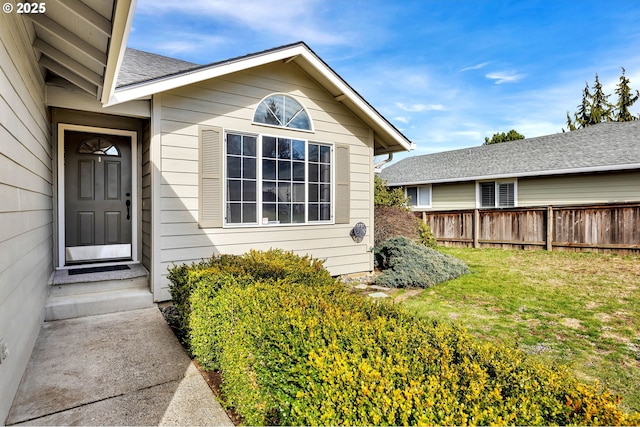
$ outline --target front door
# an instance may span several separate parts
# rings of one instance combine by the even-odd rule
[[[64,130],[65,184],[65,255],[67,264],[97,261],[127,260],[132,258],[132,203],[131,136]]]

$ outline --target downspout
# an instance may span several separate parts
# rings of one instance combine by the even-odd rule
[[[374,163],[374,173],[378,173],[381,172],[383,166],[393,160],[393,153],[391,152],[389,153],[388,154],[388,158],[376,163]]]

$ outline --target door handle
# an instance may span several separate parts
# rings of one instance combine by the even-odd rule
[[[131,201],[127,199],[126,201],[127,213],[127,220],[130,220],[130,211]]]

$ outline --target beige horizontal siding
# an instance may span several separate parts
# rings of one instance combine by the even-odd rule
[[[465,182],[463,183],[437,184],[432,184],[432,206],[430,210],[446,210],[469,209],[474,209],[476,206],[475,199],[476,195],[475,184],[474,182]]]
[[[8,14],[2,13],[0,18],[0,111],[0,330],[11,355],[0,364],[0,421],[5,419],[38,334],[43,318],[48,279],[53,269],[53,245],[52,158],[51,131],[45,101],[43,77],[32,44],[34,38],[33,27],[30,21],[15,13]]]
[[[373,257],[369,251],[373,241],[371,180],[373,148],[369,142],[370,129],[295,65],[278,63],[231,75],[171,91],[162,95],[161,152],[162,175],[161,182],[161,260],[160,295],[168,296],[166,270],[172,263],[187,263],[220,253],[240,254],[252,249],[280,248],[326,260],[325,265],[334,274],[371,270]],[[199,229],[198,222],[198,125],[217,126],[229,131],[278,136],[349,145],[351,165],[351,220],[349,224],[257,227],[232,227],[213,229]],[[307,110],[314,124],[314,132],[287,130],[251,124],[254,109],[264,97],[273,93],[285,93],[295,97]],[[351,228],[359,221],[364,222],[369,230],[367,238],[359,244],[354,242],[349,235]]]
[[[582,175],[530,178],[519,178],[518,183],[518,206],[522,207],[529,206],[552,205],[587,204],[629,202],[640,202],[640,171],[630,172],[606,173]]]

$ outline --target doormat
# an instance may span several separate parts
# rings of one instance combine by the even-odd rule
[[[67,271],[69,275],[74,275],[92,273],[106,272],[127,270],[131,268],[127,265],[115,265],[111,266],[102,266],[82,268],[71,269]]]

